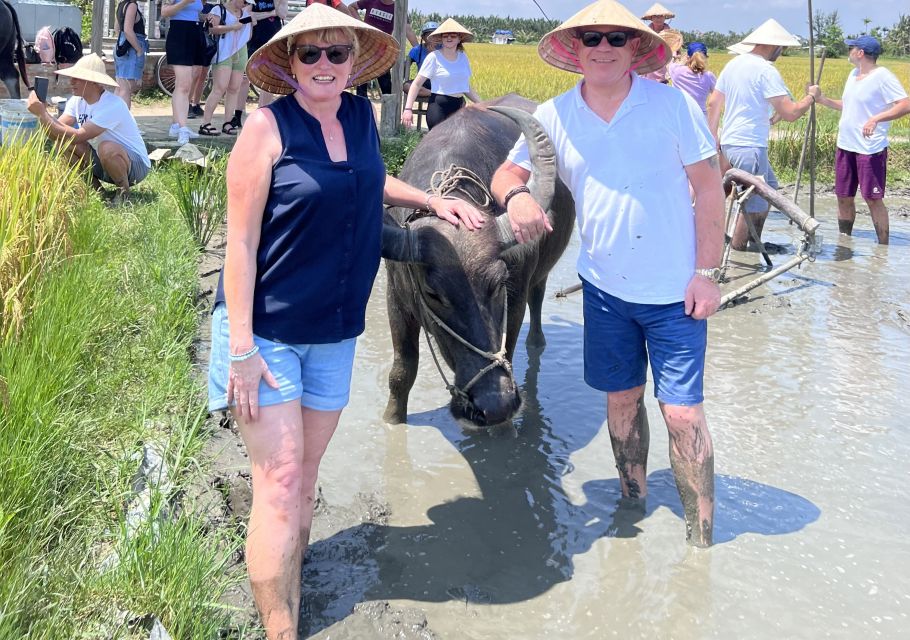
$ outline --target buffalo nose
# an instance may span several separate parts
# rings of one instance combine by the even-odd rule
[[[485,391],[477,394],[472,401],[477,414],[482,417],[483,423],[487,426],[499,424],[511,419],[516,413],[520,405],[520,398],[516,390],[509,392],[501,392]]]

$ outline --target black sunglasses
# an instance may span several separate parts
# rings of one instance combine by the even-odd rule
[[[624,47],[630,38],[635,37],[636,34],[624,31],[601,32],[597,31],[585,31],[579,33],[577,36],[583,45],[590,48],[597,47],[605,37],[610,46],[619,48]]]
[[[329,62],[333,64],[342,64],[347,61],[353,48],[352,45],[337,44],[326,47],[321,47],[314,45],[305,44],[296,46],[293,50],[296,54],[300,62],[307,65],[315,64],[321,57],[324,51]]]

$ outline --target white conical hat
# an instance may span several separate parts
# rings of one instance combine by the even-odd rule
[[[443,34],[449,34],[453,33],[459,35],[461,43],[470,42],[474,39],[474,34],[452,18],[448,18],[435,30],[427,37],[427,42],[433,45],[437,45],[441,44]]]
[[[795,46],[801,46],[800,41],[785,29],[782,25],[772,18],[766,21],[740,42],[741,44],[748,45],[767,45],[788,47]]]
[[[545,62],[558,68],[576,73],[581,73],[573,42],[576,32],[587,27],[617,27],[636,32],[641,39],[638,49],[632,60],[632,68],[640,75],[662,68],[670,61],[671,55],[670,48],[659,35],[645,25],[625,7],[614,0],[600,0],[583,9],[568,19],[558,27],[544,36],[538,46],[538,53]]]
[[[656,16],[660,16],[669,19],[674,18],[675,14],[670,10],[659,3],[654,3],[641,17],[642,20],[648,20]]]
[[[745,44],[741,42],[727,46],[727,50],[734,54],[739,55],[751,52],[755,45]]]
[[[310,4],[279,31],[249,59],[246,70],[250,82],[258,88],[274,94],[289,95],[295,90],[287,80],[291,76],[290,63],[290,49],[296,37],[301,33],[336,28],[345,28],[353,30],[357,37],[358,53],[352,68],[352,84],[361,84],[379,76],[388,71],[398,58],[399,48],[396,40],[391,36],[347,14],[323,4]]]
[[[56,72],[59,75],[88,81],[108,86],[114,87],[118,86],[116,80],[107,74],[105,63],[95,52],[82,57],[72,66]]]

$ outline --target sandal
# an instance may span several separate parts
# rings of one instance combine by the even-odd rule
[[[228,121],[223,124],[222,129],[222,133],[229,135],[235,135],[238,128],[233,121]]]
[[[203,136],[208,136],[215,137],[220,135],[216,128],[211,125],[211,123],[200,125],[199,130],[199,134]]]

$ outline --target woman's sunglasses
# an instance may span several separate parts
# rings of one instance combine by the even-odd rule
[[[353,49],[352,45],[337,44],[326,47],[321,47],[314,45],[305,44],[296,46],[293,50],[301,63],[308,65],[315,64],[321,57],[324,51],[329,62],[336,65],[345,63],[348,59],[350,54]]]
[[[619,48],[624,47],[630,38],[635,37],[635,34],[629,32],[623,31],[601,32],[597,31],[584,31],[577,35],[583,46],[591,48],[597,47],[605,37],[610,46]]]

